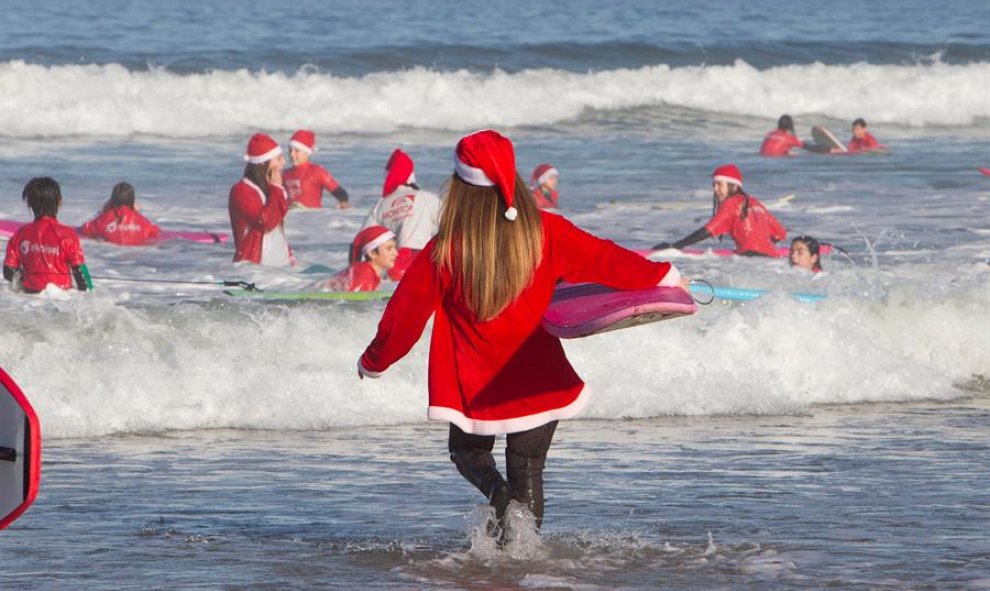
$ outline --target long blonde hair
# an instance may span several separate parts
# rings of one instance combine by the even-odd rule
[[[438,267],[451,271],[455,281],[460,283],[469,309],[482,321],[493,319],[512,302],[529,284],[542,257],[542,243],[543,235],[540,214],[523,180],[516,173],[514,205],[518,212],[517,220],[509,221],[504,216],[506,206],[495,187],[485,187],[469,185],[454,174],[446,184],[437,240],[432,256]]]

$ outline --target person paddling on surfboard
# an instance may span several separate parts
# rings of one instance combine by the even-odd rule
[[[388,272],[390,278],[396,281],[400,280],[413,260],[429,241],[437,233],[440,207],[440,200],[435,194],[420,189],[416,182],[413,159],[401,149],[395,149],[386,164],[385,169],[386,173],[382,191],[382,197],[373,207],[366,218],[362,227],[385,226],[397,236],[398,256],[395,264]]]
[[[663,242],[653,246],[654,251],[672,248],[679,249],[711,237],[729,234],[736,244],[735,253],[741,255],[765,256],[772,257],[777,256],[774,243],[786,239],[786,230],[759,200],[743,191],[743,176],[735,164],[727,164],[716,169],[713,174],[713,199],[717,208],[713,216],[705,225],[686,237],[673,243]]]
[[[530,187],[536,204],[539,209],[550,209],[558,207],[559,195],[557,187],[559,182],[559,171],[551,164],[545,163],[537,166],[532,173]]]
[[[137,211],[134,187],[128,183],[122,182],[113,187],[110,198],[103,206],[100,214],[95,218],[87,222],[79,230],[83,236],[102,240],[124,246],[144,245],[161,235],[161,229]]]
[[[310,161],[311,155],[317,150],[315,134],[308,130],[297,130],[290,139],[290,158],[293,166],[284,173],[285,185],[288,195],[289,206],[293,208],[310,209],[322,208],[322,198],[324,189],[330,192],[338,201],[337,208],[342,209],[350,208],[349,195],[327,169]]]
[[[796,267],[808,270],[817,273],[823,270],[820,260],[820,244],[818,240],[810,236],[802,235],[793,239],[790,246],[789,255],[789,262],[791,267]]]
[[[449,422],[448,451],[460,474],[488,498],[499,525],[512,498],[529,508],[539,528],[544,512],[543,473],[547,453],[559,420],[575,417],[587,403],[589,395],[565,355],[559,339],[548,333],[540,324],[558,282],[594,282],[620,289],[645,289],[656,285],[688,287],[678,271],[668,262],[655,262],[581,230],[561,216],[539,210],[517,169],[512,141],[494,130],[482,130],[461,138],[454,151],[454,174],[447,180],[439,233],[413,262],[384,311],[376,336],[357,361],[358,376],[376,378],[407,354],[420,337],[430,317],[434,316],[429,362],[429,419]],[[499,471],[492,453],[496,435],[506,434],[506,480]]]
[[[68,290],[74,286],[81,292],[92,288],[80,240],[74,229],[59,223],[55,217],[63,202],[59,184],[51,177],[37,177],[28,182],[23,189],[22,197],[35,215],[35,221],[20,227],[8,241],[3,267],[3,278],[10,282],[13,288],[28,293],[40,293],[49,285]]]
[[[867,130],[867,124],[864,119],[860,118],[854,121],[852,125],[852,137],[848,145],[848,152],[852,153],[876,151],[885,149],[887,147],[880,144],[876,138]]]
[[[288,208],[282,175],[285,162],[281,148],[271,137],[262,133],[257,133],[250,138],[244,158],[246,162],[243,178],[231,188],[228,204],[235,249],[233,262],[246,261],[262,265],[281,266],[295,264],[286,237],[283,224]]]
[[[395,233],[383,226],[371,226],[360,231],[353,241],[349,255],[350,267],[337,275],[317,285],[318,289],[329,291],[374,291],[378,289],[383,274],[396,265],[397,254]]]
[[[805,146],[804,142],[797,138],[792,118],[785,114],[780,117],[778,121],[777,128],[766,135],[760,149],[760,155],[768,157],[781,157],[794,155],[794,149],[801,148]]]

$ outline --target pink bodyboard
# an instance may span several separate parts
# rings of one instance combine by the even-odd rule
[[[570,284],[562,283],[555,292],[550,305],[543,315],[542,326],[551,334],[560,338],[579,338],[599,333],[665,320],[695,313],[697,306],[691,295],[679,288],[665,287],[654,287],[649,289],[628,291],[618,290],[597,284]]]
[[[180,231],[162,230],[160,236],[160,240],[186,240],[200,243],[213,244],[228,242],[230,238],[228,234],[224,233],[193,231]],[[0,237],[10,237],[26,223],[12,220],[0,220]],[[75,228],[75,230],[80,233],[80,228]]]

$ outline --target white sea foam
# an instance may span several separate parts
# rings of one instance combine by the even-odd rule
[[[318,429],[343,426],[412,423],[425,420],[428,337],[380,380],[357,380],[355,360],[373,335],[382,303],[283,306],[216,300],[209,302],[128,307],[112,302],[105,291],[68,299],[4,297],[6,331],[0,335],[0,357],[36,406],[47,437],[95,436],[112,433],[208,428]],[[944,293],[923,293],[908,287],[890,287],[879,297],[836,294],[821,305],[800,304],[781,294],[742,306],[713,305],[688,318],[567,342],[568,356],[592,389],[593,397],[584,417],[607,419],[675,415],[800,413],[812,404],[949,398],[963,394],[952,386],[990,368],[990,342],[985,338],[990,297],[984,272],[968,287]]]
[[[350,78],[304,69],[292,75],[241,70],[179,75],[160,68],[133,72],[118,64],[45,66],[11,61],[0,64],[0,85],[3,89],[0,135],[13,138],[148,135],[185,138],[238,134],[254,129],[289,130],[305,125],[324,132],[389,133],[405,127],[445,130],[461,130],[489,126],[545,125],[570,120],[592,110],[606,111],[666,105],[722,114],[776,119],[780,113],[811,114],[848,120],[867,114],[871,122],[915,126],[965,126],[990,120],[990,102],[985,99],[990,83],[990,63],[910,65],[789,65],[760,70],[742,61],[726,66],[670,67],[666,65],[583,73],[549,69],[503,72],[435,71],[422,67]]]

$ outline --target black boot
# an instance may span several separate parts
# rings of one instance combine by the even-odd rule
[[[480,490],[494,508],[497,521],[501,525],[506,509],[512,497],[508,484],[499,472],[492,454],[487,451],[475,449],[451,452],[450,457],[457,467],[461,475]]]
[[[506,449],[507,470],[508,482],[515,500],[526,505],[535,518],[536,528],[540,528],[544,513],[543,472],[546,458],[532,458],[520,456]]]

